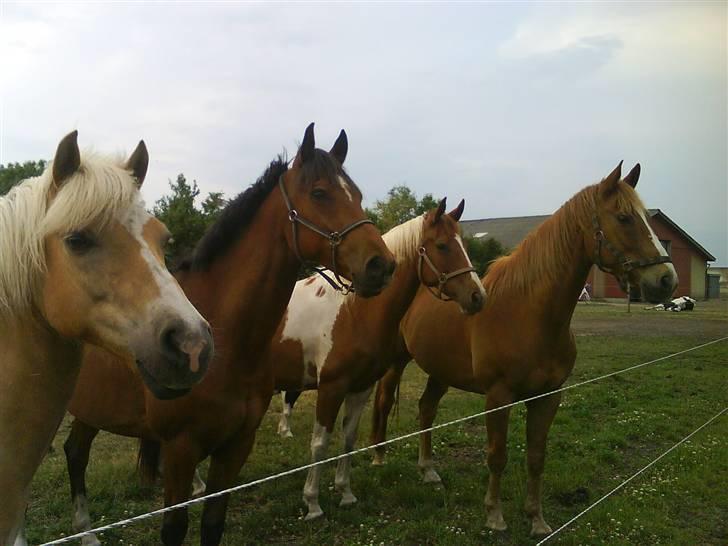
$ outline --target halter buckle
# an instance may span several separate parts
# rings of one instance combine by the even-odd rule
[[[329,233],[329,240],[332,246],[336,246],[340,244],[341,243],[343,238],[340,232],[336,231]]]
[[[290,222],[294,223],[297,221],[298,215],[297,211],[294,209],[290,209],[288,213],[288,218]]]
[[[603,241],[605,239],[605,235],[603,231],[604,230],[599,229],[595,232],[594,236],[595,240],[599,241]]]

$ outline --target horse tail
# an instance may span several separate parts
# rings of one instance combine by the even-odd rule
[[[161,445],[158,441],[141,438],[139,443],[137,463],[137,467],[142,485],[147,486],[152,486],[156,481],[160,474],[159,470],[160,462]]]

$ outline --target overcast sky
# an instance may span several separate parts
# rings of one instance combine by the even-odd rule
[[[168,181],[181,172],[198,182],[202,192],[223,191],[229,198],[251,184],[278,151],[294,152],[308,122],[316,121],[317,145],[328,149],[342,127],[349,133],[348,170],[371,204],[395,184],[405,183],[418,192],[467,200],[465,218],[550,214],[580,188],[603,177],[623,158],[627,169],[640,161],[643,174],[638,188],[648,207],[660,208],[716,256],[718,264],[728,264],[727,111],[726,2],[659,3],[317,4],[176,3],[138,4],[23,3],[0,1],[0,87],[2,91],[0,163],[51,157],[61,136],[78,128],[80,143],[104,151],[132,150],[141,137],[148,143],[152,165],[143,191],[149,204],[166,192]]]

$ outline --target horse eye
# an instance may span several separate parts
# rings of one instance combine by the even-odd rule
[[[626,225],[631,223],[632,221],[632,217],[628,215],[624,214],[619,214],[617,217],[618,221],[622,224]]]
[[[327,194],[325,190],[321,188],[314,188],[311,193],[311,197],[314,199],[320,200],[325,198]]]
[[[73,253],[81,255],[87,252],[97,245],[96,243],[90,234],[81,231],[79,232],[74,232],[66,236],[64,241],[66,245]]]
[[[448,247],[446,243],[438,242],[440,243],[436,243],[436,247],[439,251],[444,252],[448,251]]]

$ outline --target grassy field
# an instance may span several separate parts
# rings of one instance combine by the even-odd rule
[[[333,490],[333,467],[323,472],[321,502],[327,517],[312,523],[304,522],[301,495],[305,474],[297,474],[235,495],[231,498],[224,544],[459,544],[534,544],[523,508],[526,481],[524,411],[520,406],[512,411],[508,463],[503,485],[504,514],[510,529],[500,534],[485,528],[483,506],[488,473],[484,456],[485,434],[483,418],[435,432],[434,439],[436,464],[445,486],[438,490],[422,484],[416,466],[417,442],[414,438],[391,447],[385,467],[371,467],[369,454],[355,456],[351,486],[360,503],[350,508],[338,508],[339,497]],[[545,518],[555,529],[728,405],[728,341],[566,392],[551,432],[545,475]],[[719,419],[548,543],[563,544],[624,544],[728,545],[728,413]],[[574,320],[579,353],[572,383],[682,350],[728,334],[728,299],[699,303],[694,312],[674,313],[646,311],[636,304],[628,315],[624,305],[579,304]],[[135,476],[136,442],[102,433],[95,444],[88,473],[89,500],[93,522],[100,525],[162,506],[161,488],[143,490]],[[28,517],[28,538],[33,544],[70,533],[70,504],[62,445],[69,427],[66,420],[34,482]],[[299,400],[292,422],[295,438],[282,440],[275,433],[280,404],[275,398],[259,432],[257,446],[239,478],[241,483],[308,462],[314,393],[308,393]],[[400,413],[390,424],[390,437],[416,429],[416,401],[424,388],[425,376],[412,364],[404,376]],[[483,410],[483,397],[453,390],[444,397],[436,423]],[[157,544],[160,521],[155,519],[100,537],[105,544]],[[188,544],[197,544],[200,508],[192,508]],[[363,417],[360,440],[369,438],[369,412]],[[338,453],[341,443],[337,435],[329,453]]]

